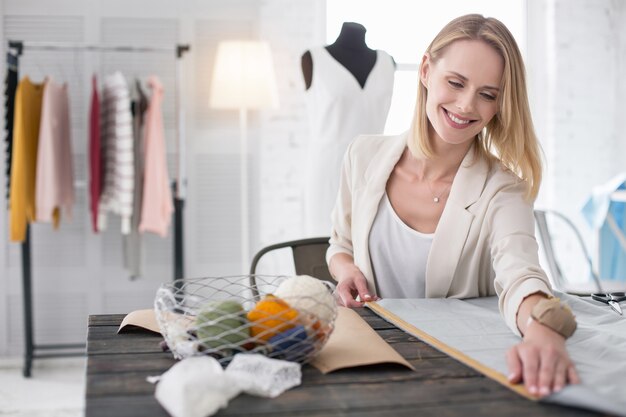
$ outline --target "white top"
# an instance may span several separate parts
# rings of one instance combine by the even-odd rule
[[[400,219],[391,204],[386,192],[381,200],[369,236],[369,250],[379,296],[383,298],[425,298],[425,281],[426,265],[434,233],[429,234],[421,233],[411,228]]]
[[[306,93],[307,107],[310,124],[310,137],[306,152],[306,177],[304,203],[305,226],[306,234],[312,236],[329,236],[331,228],[331,212],[336,199],[343,157],[349,143],[359,134],[379,134],[383,132],[392,97],[395,67],[392,58],[386,52],[378,50],[376,62],[362,88],[354,75],[339,62],[323,47],[310,49],[313,65],[312,82]]]

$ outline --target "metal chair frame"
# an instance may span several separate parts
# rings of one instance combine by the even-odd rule
[[[263,248],[256,253],[251,263],[250,272],[250,286],[255,294],[258,295],[255,275],[258,263],[263,256],[272,251],[291,247],[295,269],[297,275],[309,275],[325,281],[329,281],[335,283],[328,269],[325,258],[326,251],[329,246],[329,237],[316,237],[277,243]]]
[[[567,282],[563,275],[562,271],[556,258],[551,235],[546,216],[547,214],[552,215],[561,220],[573,231],[585,257],[585,259],[588,265],[591,277],[600,293],[604,292],[598,276],[594,270],[591,257],[588,252],[581,234],[573,222],[563,214],[553,210],[534,210],[534,214],[540,239],[542,243],[550,272],[556,285],[562,289],[567,288]]]

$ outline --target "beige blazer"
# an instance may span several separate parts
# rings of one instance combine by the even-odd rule
[[[454,179],[447,202],[435,232],[426,267],[425,293],[428,298],[467,298],[498,295],[500,312],[513,332],[519,335],[516,320],[517,309],[525,297],[539,291],[552,295],[548,278],[539,265],[532,204],[524,200],[525,185],[516,175],[496,164],[491,164],[482,158],[476,158],[472,148],[465,157]],[[370,290],[375,293],[377,288],[370,259],[368,244],[369,234],[389,177],[406,146],[407,133],[395,136],[360,136],[351,143],[345,155],[337,200],[332,215],[332,229],[329,248],[326,256],[327,262],[337,253],[349,254],[367,279]]]

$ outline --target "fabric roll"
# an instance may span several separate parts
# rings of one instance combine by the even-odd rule
[[[75,199],[74,180],[70,126],[69,101],[67,84],[59,84],[50,78],[46,82],[43,94],[36,164],[36,179],[35,192],[37,221],[42,222],[52,223],[55,229],[59,227],[62,212],[68,219],[72,218],[72,209]]]
[[[11,174],[11,184],[9,200],[9,218],[10,240],[14,242],[23,242],[25,239],[27,224],[36,220],[36,211],[35,192],[37,153],[44,83],[34,85],[28,77],[24,77],[19,83],[16,91],[13,130]]]
[[[173,211],[173,205],[168,175],[162,113],[163,89],[162,84],[156,76],[150,76],[148,83],[152,91],[151,97],[146,115],[144,139],[145,154],[144,184],[141,220],[139,228],[140,232],[152,232],[166,238]]]

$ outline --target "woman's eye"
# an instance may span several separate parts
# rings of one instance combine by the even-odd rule
[[[497,98],[496,97],[490,94],[486,93],[481,93],[481,96],[487,100],[492,101],[493,101]]]
[[[448,81],[448,82],[452,87],[457,88],[462,88],[463,86],[462,84],[455,81]]]

